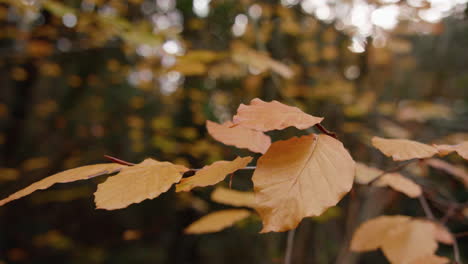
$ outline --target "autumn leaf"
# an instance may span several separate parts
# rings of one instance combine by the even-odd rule
[[[463,182],[466,188],[467,187],[468,189],[468,173],[465,169],[465,168],[453,165],[449,163],[439,159],[432,158],[425,161],[426,164],[432,167],[437,169],[442,170],[454,176]]]
[[[373,185],[375,186],[382,187],[388,186],[395,190],[403,193],[412,198],[416,198],[422,194],[422,188],[411,180],[405,177],[399,173],[388,173],[379,178]]]
[[[227,210],[223,210],[212,213],[206,215],[194,222],[183,231],[188,234],[199,234],[217,232],[222,230],[233,225],[237,222],[242,220],[248,217],[251,213],[250,211],[243,209],[231,209]]]
[[[468,160],[468,141],[466,141],[456,145],[434,145],[434,147],[438,150],[439,154],[443,156],[448,154],[452,152],[457,152],[458,156],[459,155],[466,160]]]
[[[76,168],[64,171],[53,175],[43,179],[19,191],[0,201],[0,206],[10,202],[28,195],[38,190],[46,189],[57,183],[67,183],[76,181],[81,180],[89,179],[97,176],[114,173],[127,166],[111,163],[107,164],[102,164],[90,165]]]
[[[372,137],[372,145],[378,149],[387,156],[392,157],[396,161],[401,161],[413,159],[417,158],[420,159],[429,158],[438,153],[437,149],[431,146],[421,143],[414,141],[403,139],[386,139],[378,137]]]
[[[354,233],[351,243],[350,250],[357,252],[364,252],[369,251],[376,250],[382,246],[384,240],[392,230],[401,225],[409,222],[412,218],[405,216],[380,216],[369,220],[360,225]]]
[[[234,206],[241,207],[246,207],[255,208],[255,198],[253,192],[245,192],[219,187],[212,192],[211,196],[211,200],[215,202]]]
[[[244,167],[252,161],[252,157],[245,157],[243,158],[239,157],[232,161],[218,161],[197,171],[194,176],[182,179],[179,184],[176,185],[176,192],[185,191],[189,191],[196,187],[201,187],[213,185],[223,180],[227,175],[236,171]]]
[[[438,245],[434,235],[434,226],[426,221],[420,220],[413,220],[408,223],[400,225],[387,235],[383,241],[382,250],[385,256],[389,259],[391,263],[396,263],[400,264],[409,263],[417,259],[422,256],[433,255],[437,249]]]
[[[262,233],[273,231],[285,231],[295,228],[304,217],[321,215],[326,209],[337,204],[340,199],[351,189],[354,177],[355,164],[351,157],[340,141],[326,135],[318,135],[312,134],[298,138],[294,137],[288,140],[274,142],[267,152],[258,160],[257,167],[253,175],[254,189],[256,197],[256,209],[262,218],[263,226]]]
[[[293,126],[299,129],[306,129],[315,125],[321,122],[324,118],[309,115],[300,110],[299,108],[285,105],[277,101],[266,102],[256,98],[250,102],[250,105],[241,104],[238,109],[236,114],[233,118],[233,123],[237,124],[250,129],[264,132],[274,130],[281,130],[291,126]]]
[[[355,176],[355,181],[360,184],[367,184],[374,180],[377,177],[383,173],[383,171],[379,169],[372,167],[370,167],[362,163],[358,162],[356,163]]]
[[[97,209],[103,209],[112,210],[124,208],[134,203],[138,203],[146,199],[152,199],[167,191],[171,186],[182,178],[182,173],[189,170],[181,165],[175,165],[168,162],[161,162],[151,159],[147,159],[142,162],[134,166],[124,168],[121,172],[114,176],[109,178],[103,183],[99,184],[95,196],[95,201]]]
[[[222,124],[218,124],[207,120],[206,125],[208,132],[212,137],[218,141],[227,145],[231,145],[240,148],[244,148],[248,149],[253,152],[260,153],[265,153],[271,144],[271,140],[270,137],[259,131],[257,131],[240,126],[233,126],[233,123],[229,121]]]
[[[433,255],[438,247],[435,237],[435,226],[431,223],[427,221],[414,219],[404,216],[381,216],[365,222],[358,227],[353,236],[351,243],[351,250],[361,252],[374,250],[381,248],[387,259],[392,263],[401,264],[412,263],[420,258]]]

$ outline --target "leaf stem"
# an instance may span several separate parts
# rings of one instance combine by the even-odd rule
[[[338,138],[335,132],[332,132],[328,130],[322,125],[319,123],[315,125],[317,128],[318,129],[323,133],[336,139],[338,139]]]
[[[125,161],[108,155],[104,155],[105,158],[115,163],[123,165],[132,166],[136,165],[136,164]]]

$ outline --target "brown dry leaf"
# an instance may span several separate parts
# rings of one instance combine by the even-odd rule
[[[241,126],[233,126],[234,124],[229,121],[222,124],[214,123],[216,122],[206,121],[206,125],[208,132],[212,137],[218,141],[227,145],[231,145],[240,148],[246,148],[253,152],[260,153],[265,153],[271,144],[271,140],[270,137],[259,131],[252,130]]]
[[[396,216],[380,216],[369,220],[361,224],[358,228],[354,233],[351,243],[350,250],[357,252],[362,252],[375,250],[381,247],[384,240],[390,232],[397,227],[403,224],[410,222],[412,218],[405,216],[398,215]]]
[[[11,201],[21,198],[30,194],[38,190],[46,189],[57,183],[66,183],[81,180],[89,179],[93,177],[101,175],[110,174],[118,171],[127,166],[111,163],[107,164],[102,164],[90,165],[76,168],[64,171],[53,175],[43,179],[19,191],[0,201],[0,206],[1,206]]]
[[[383,173],[383,171],[379,169],[372,167],[370,167],[362,163],[358,162],[356,164],[355,177],[355,181],[360,184],[367,184]]]
[[[238,157],[232,161],[218,161],[197,171],[194,176],[182,179],[179,184],[176,185],[176,192],[185,191],[189,191],[196,187],[201,187],[213,185],[223,180],[227,175],[247,166],[251,161],[252,157]]]
[[[223,210],[212,213],[206,215],[194,222],[183,231],[188,234],[199,234],[217,232],[222,230],[233,225],[237,222],[242,220],[248,217],[251,213],[250,211],[243,209],[231,209],[227,210]]]
[[[329,136],[312,134],[298,138],[294,137],[288,140],[274,142],[267,152],[258,160],[256,169],[253,176],[254,187],[256,198],[256,209],[262,218],[263,226],[262,233],[273,231],[285,231],[295,228],[304,217],[321,215],[326,209],[337,204],[340,199],[351,189],[354,177],[355,163],[341,142]]]
[[[384,175],[373,184],[374,185],[379,187],[383,187],[388,186],[395,190],[403,193],[412,198],[416,198],[422,194],[422,188],[411,180],[405,177],[399,173],[389,173]]]
[[[438,154],[443,156],[455,151],[459,155],[463,158],[467,160],[468,160],[468,141],[466,141],[456,145],[434,145],[434,146],[438,151],[440,153]]]
[[[421,257],[420,257],[410,263],[411,264],[447,264],[451,261],[449,259],[445,257],[441,257],[436,255],[429,255]]]
[[[435,239],[435,228],[433,224],[423,220],[413,220],[408,223],[400,225],[390,232],[387,235],[383,240],[382,246],[382,250],[384,254],[391,263],[400,264],[410,263],[421,257],[434,254],[438,246],[437,242]]]
[[[463,182],[466,187],[468,188],[468,173],[464,167],[456,166],[442,160],[433,158],[425,161],[426,164],[434,168],[442,170],[454,176]]]
[[[124,168],[119,174],[109,178],[104,182],[98,185],[97,191],[94,193],[95,197],[95,202],[97,209],[115,210],[116,209],[124,208],[134,203],[139,203],[146,199],[152,199],[167,191],[171,186],[182,178],[182,173],[189,170],[182,165],[175,165],[169,162],[162,162],[151,159],[147,159],[142,162],[134,166]]]
[[[220,203],[240,207],[246,207],[255,208],[255,198],[253,192],[245,192],[219,187],[212,192],[211,196],[211,200]]]
[[[435,252],[437,248],[437,242],[435,238],[435,226],[431,222],[424,220],[415,220],[405,216],[381,216],[365,222],[358,227],[353,236],[351,243],[351,250],[361,252],[374,250],[381,248],[388,260],[392,263],[399,264],[412,263],[423,257],[432,256]]]
[[[392,157],[396,161],[401,161],[413,159],[417,158],[420,159],[429,158],[438,153],[437,149],[431,146],[421,143],[414,141],[403,139],[386,139],[378,137],[372,137],[372,145],[378,149],[387,156]]]
[[[264,132],[274,130],[281,130],[291,126],[293,126],[299,129],[306,129],[315,125],[321,122],[324,118],[309,115],[298,109],[300,108],[288,106],[277,101],[266,102],[256,98],[250,102],[250,105],[241,104],[238,109],[236,114],[233,118],[234,123],[250,129]]]

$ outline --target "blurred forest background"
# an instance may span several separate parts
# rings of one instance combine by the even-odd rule
[[[206,134],[205,120],[227,121],[239,105],[257,97],[297,106],[314,116],[325,116],[324,126],[337,133],[355,160],[384,169],[395,165],[370,146],[370,137],[406,138],[428,143],[454,144],[468,139],[468,25],[467,0],[117,0],[0,0],[0,198],[49,175],[76,166],[105,162],[103,155],[107,154],[132,162],[151,157],[198,168],[215,161],[249,153],[216,142]],[[208,200],[212,187],[181,194],[167,193],[156,199],[115,211],[94,210],[92,194],[103,177],[92,180],[57,186],[0,208],[0,263],[282,263],[286,240],[286,233],[258,234],[261,224],[258,219],[250,218],[220,233],[196,236],[183,234],[184,227],[207,212],[224,207]],[[382,214],[424,215],[417,202],[388,189],[360,186],[323,216],[304,220],[296,231],[292,263],[387,263],[381,252],[354,254],[347,250],[352,232],[363,220]],[[451,205],[468,201],[468,195],[462,183],[438,170],[417,164],[402,171],[434,192],[429,204],[438,217],[445,217],[453,232],[466,231],[468,212]],[[236,172],[233,185],[238,189],[251,190],[251,172]],[[463,258],[468,258],[468,240],[462,237],[459,242]],[[450,161],[466,172],[466,162],[451,156]],[[452,256],[451,246],[441,246],[439,255]],[[288,128],[287,135],[305,133]],[[275,139],[287,136],[270,133]]]

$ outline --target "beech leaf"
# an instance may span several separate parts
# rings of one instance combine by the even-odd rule
[[[240,148],[244,148],[248,149],[253,152],[260,153],[265,153],[271,144],[271,140],[270,137],[259,131],[257,131],[240,126],[233,126],[234,124],[229,121],[222,124],[218,124],[207,120],[206,125],[208,132],[213,138],[222,143]]]
[[[134,203],[139,203],[147,199],[152,199],[169,190],[171,186],[182,178],[182,173],[189,170],[181,165],[176,165],[169,162],[162,162],[151,159],[147,159],[142,162],[134,166],[124,168],[117,175],[110,177],[104,182],[98,185],[97,191],[95,193],[95,201],[97,209],[103,209],[112,210],[124,208]]]
[[[211,200],[220,203],[240,207],[246,207],[255,208],[255,198],[253,192],[245,192],[219,187],[212,192],[211,196]]]
[[[411,180],[405,177],[399,173],[388,173],[379,178],[373,185],[380,187],[388,186],[395,190],[403,193],[412,198],[416,198],[422,194],[422,188]]]
[[[220,231],[235,224],[235,223],[244,219],[251,215],[250,211],[243,209],[230,209],[214,212],[206,215],[194,222],[183,231],[188,234],[196,234],[211,233]]]
[[[295,228],[304,217],[319,216],[328,208],[336,205],[343,196],[351,189],[354,177],[355,163],[341,142],[329,136],[313,134],[299,138],[295,137],[288,140],[274,142],[269,149],[257,162],[257,168],[254,173],[253,179],[256,202],[256,208],[263,221],[262,233],[273,231],[285,231]]]
[[[457,152],[458,156],[459,155],[466,160],[468,160],[468,141],[466,141],[456,145],[434,145],[434,147],[438,150],[439,154],[443,156],[448,154],[452,152]]]
[[[420,159],[429,158],[433,156],[438,153],[436,148],[425,144],[414,141],[403,139],[386,139],[378,137],[372,137],[372,145],[378,149],[387,156],[392,157],[396,161],[401,161],[413,159],[417,158]]]
[[[238,109],[236,114],[233,118],[233,123],[251,129],[264,132],[274,130],[281,130],[291,126],[293,126],[299,129],[306,129],[315,125],[321,122],[324,118],[309,115],[300,110],[299,108],[286,105],[277,101],[267,102],[261,100],[255,97],[250,103],[250,105],[241,104]]]
[[[383,242],[382,249],[383,253],[391,263],[401,264],[410,263],[423,256],[434,254],[438,246],[437,242],[435,239],[435,231],[434,225],[422,220],[413,220],[409,222],[395,228],[395,229],[388,233]]]
[[[247,166],[251,161],[252,157],[238,157],[232,161],[218,161],[197,171],[194,176],[182,179],[179,184],[176,185],[176,192],[185,191],[189,191],[196,187],[201,187],[213,185],[223,180],[227,175]]]
[[[381,216],[367,221],[360,225],[354,234],[351,243],[351,250],[361,252],[374,250],[381,248],[384,254],[389,261],[396,264],[415,263],[421,258],[434,255],[438,245],[435,236],[435,226],[430,222],[423,220],[416,220],[406,216],[400,216]]]
[[[356,252],[364,252],[369,251],[376,250],[382,246],[384,240],[392,230],[401,225],[409,222],[411,219],[410,217],[397,215],[398,216],[381,216],[368,220],[360,225],[354,233],[353,236],[350,249]]]
[[[112,163],[106,164],[100,164],[84,166],[64,171],[45,178],[15,193],[0,201],[0,206],[10,202],[28,195],[38,190],[46,189],[57,183],[67,183],[76,181],[81,180],[89,179],[97,176],[114,173],[126,167],[126,166],[118,164]]]

